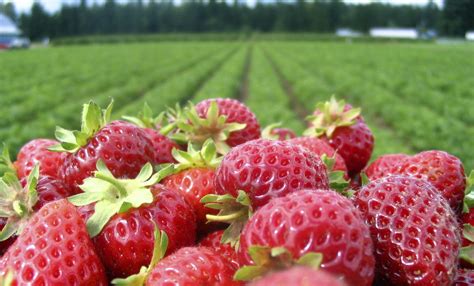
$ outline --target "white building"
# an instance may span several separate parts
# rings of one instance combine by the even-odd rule
[[[358,37],[362,36],[362,33],[351,29],[349,28],[338,28],[336,31],[336,35],[340,37]]]
[[[469,40],[474,41],[474,31],[467,31],[465,36],[466,40]]]
[[[30,44],[28,40],[20,37],[21,33],[20,29],[16,26],[14,22],[5,15],[0,12],[0,49],[5,49],[17,47],[26,47]]]
[[[416,29],[412,28],[383,28],[375,27],[377,28],[372,28],[369,33],[371,37],[386,38],[391,38],[410,39],[416,39],[418,38],[418,34]]]

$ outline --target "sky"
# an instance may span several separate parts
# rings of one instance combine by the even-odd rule
[[[62,3],[73,4],[81,2],[78,0],[0,0],[0,4],[2,2],[6,3],[9,2],[13,2],[18,12],[25,12],[29,11],[32,5],[36,1],[40,1],[47,11],[52,12],[58,11]],[[344,0],[344,2],[349,3],[366,3],[377,2],[388,3],[396,5],[402,4],[425,5],[429,0]],[[258,1],[254,0],[245,0],[249,6],[253,6]],[[93,3],[95,2],[100,3],[105,0],[89,0],[88,3]],[[443,0],[435,0],[434,2],[441,6]],[[129,2],[126,0],[119,0],[116,2]],[[179,0],[175,2],[180,2]]]

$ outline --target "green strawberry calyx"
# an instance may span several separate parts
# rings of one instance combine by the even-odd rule
[[[464,213],[468,213],[470,208],[474,207],[474,170],[472,170],[469,175],[466,179],[466,186],[464,199],[463,204],[463,211]]]
[[[168,237],[165,231],[160,231],[155,224],[154,237],[154,246],[151,261],[148,267],[142,266],[139,273],[130,276],[126,278],[117,278],[111,281],[112,285],[127,286],[141,286],[145,285],[145,281],[150,273],[159,261],[165,256],[168,245]]]
[[[206,168],[215,169],[219,166],[221,162],[223,157],[218,155],[215,143],[209,138],[203,145],[201,149],[197,150],[192,144],[188,144],[188,151],[179,150],[175,148],[172,150],[172,154],[177,163],[172,164],[174,167],[174,173],[178,173],[185,170],[195,168]],[[170,164],[163,164],[158,167],[161,168],[165,167]]]
[[[51,151],[74,153],[87,144],[89,139],[93,136],[110,121],[113,104],[113,100],[103,111],[95,102],[91,101],[88,103],[83,105],[81,125],[81,130],[68,130],[58,126],[56,127],[55,136],[60,143],[52,146],[47,149]]]
[[[474,226],[473,226],[469,224],[464,224],[463,227],[463,237],[470,242],[470,244],[466,246],[465,246],[460,249],[459,258],[471,264],[472,265],[474,265]]]
[[[205,118],[201,118],[198,114],[194,105],[191,102],[187,107],[183,109],[174,123],[176,130],[170,134],[170,137],[177,142],[182,144],[189,143],[201,146],[210,138],[215,142],[217,151],[220,154],[226,154],[230,149],[226,142],[232,132],[238,131],[245,128],[247,124],[235,123],[228,123],[226,115],[219,115],[219,109],[216,101],[212,101],[209,107]]]
[[[95,203],[94,211],[93,215],[89,218],[86,224],[90,236],[94,237],[100,233],[103,228],[113,215],[126,212],[132,208],[138,208],[144,204],[152,203],[154,198],[150,187],[156,184],[173,171],[173,165],[168,166],[153,175],[153,166],[149,163],[145,164],[135,179],[127,179],[115,178],[101,159],[97,163],[97,170],[93,177],[86,178],[80,187],[84,192],[70,197],[68,201],[77,206],[82,206]]]
[[[334,170],[335,161],[336,153],[331,157],[330,157],[325,154],[321,155],[321,159],[325,165],[327,170],[330,188],[345,196],[350,198],[354,192],[349,189],[349,182],[346,178],[346,175],[344,171],[338,171]]]
[[[219,210],[218,215],[213,215],[207,214],[206,217],[208,221],[229,223],[229,227],[223,233],[221,241],[224,244],[230,243],[234,247],[238,248],[238,242],[241,231],[252,214],[251,206],[251,202],[246,192],[239,190],[237,198],[229,194],[221,195],[211,194],[204,196],[200,201],[208,208]]]
[[[278,135],[272,133],[275,128],[281,127],[281,122],[277,122],[279,123],[274,123],[267,126],[262,130],[261,135],[262,138],[272,140],[277,140],[279,139]],[[285,139],[289,139],[291,138],[287,138]]]
[[[9,172],[16,174],[16,168],[13,163],[11,159],[8,146],[5,143],[0,156],[0,174],[3,174]]]
[[[318,269],[323,259],[322,253],[310,252],[302,256],[298,259],[295,259],[291,253],[285,247],[276,247],[272,248],[267,246],[260,246],[257,245],[249,247],[248,251],[250,256],[254,263],[254,265],[250,265],[244,266],[235,272],[234,280],[249,281],[272,271],[276,271],[285,269],[295,265],[306,266],[316,269]]]
[[[10,268],[4,275],[0,276],[0,286],[12,286],[14,281],[15,276],[13,271]]]
[[[27,179],[27,184],[23,188],[15,172],[6,172],[0,180],[0,217],[7,218],[6,224],[0,232],[0,241],[3,241],[16,234],[20,234],[26,225],[28,220],[34,212],[33,208],[38,201],[38,196],[36,188],[39,177],[39,166],[36,164],[30,173]]]
[[[145,101],[143,108],[137,115],[138,116],[122,116],[123,119],[128,121],[142,128],[159,129],[163,121],[165,115],[162,111],[159,115],[155,117],[153,115],[153,111]]]
[[[319,137],[323,135],[329,138],[331,138],[335,130],[339,127],[350,126],[356,123],[356,119],[360,116],[361,110],[360,108],[352,108],[346,111],[344,110],[346,105],[344,100],[337,101],[333,95],[329,101],[317,104],[316,108],[319,112],[313,115],[308,116],[306,120],[309,120],[311,126],[303,134],[306,136],[314,136]]]

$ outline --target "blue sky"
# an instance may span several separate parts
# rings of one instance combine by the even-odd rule
[[[41,2],[46,9],[50,12],[57,11],[60,7],[62,3],[66,3],[70,4],[79,3],[79,0],[0,0],[0,2],[13,2],[19,11],[24,12],[29,10],[32,4],[36,1]],[[429,0],[346,0],[343,2],[352,3],[364,3],[379,2],[395,4],[402,4],[425,5]],[[248,5],[254,5],[256,2],[256,0],[245,0]],[[93,3],[95,2],[100,3],[105,0],[89,0],[88,3]],[[442,0],[434,0],[439,5],[444,1]],[[117,0],[117,2],[129,2],[126,0]],[[180,2],[179,0],[175,2]],[[146,0],[143,2],[147,2]]]

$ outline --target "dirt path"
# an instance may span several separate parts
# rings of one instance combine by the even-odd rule
[[[252,59],[253,47],[254,46],[250,45],[247,51],[244,68],[241,78],[241,85],[239,91],[238,89],[237,99],[241,101],[241,102],[245,102],[247,99],[249,95],[249,76],[251,68]]]

